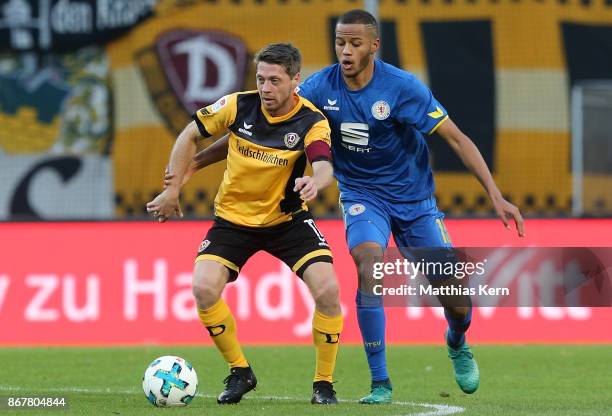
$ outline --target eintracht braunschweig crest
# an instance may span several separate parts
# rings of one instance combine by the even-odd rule
[[[388,103],[384,100],[380,100],[376,102],[372,105],[371,111],[373,116],[378,120],[384,120],[389,117],[390,113],[390,107]]]

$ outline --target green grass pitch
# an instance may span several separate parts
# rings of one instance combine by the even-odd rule
[[[222,389],[222,381],[228,369],[215,349],[209,347],[187,347],[183,346],[106,348],[14,348],[0,349],[0,397],[32,396],[66,396],[69,406],[68,410],[30,410],[12,411],[0,408],[0,415],[164,415],[259,415],[263,416],[280,415],[298,416],[305,415],[429,415],[570,415],[591,416],[612,415],[612,345],[557,346],[477,346],[473,348],[481,370],[481,388],[473,395],[464,395],[455,384],[450,362],[442,345],[426,346],[393,346],[388,348],[388,360],[393,383],[395,405],[363,406],[355,402],[368,391],[369,379],[363,349],[358,346],[342,346],[338,358],[335,389],[341,402],[338,406],[314,406],[309,403],[315,352],[309,347],[246,347],[245,352],[255,371],[259,381],[258,389],[248,394],[239,405],[223,406],[216,405],[215,397]],[[158,409],[148,403],[141,389],[141,379],[147,365],[156,357],[170,354],[179,355],[192,362],[199,376],[198,397],[186,408]]]

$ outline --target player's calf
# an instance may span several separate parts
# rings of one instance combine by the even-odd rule
[[[343,328],[343,318],[340,307],[338,286],[331,263],[318,262],[308,266],[303,275],[304,281],[308,286],[316,305],[312,323],[312,330],[313,340],[316,351],[316,364],[313,388],[312,404],[334,404],[338,402],[332,387],[333,377],[341,332]]]

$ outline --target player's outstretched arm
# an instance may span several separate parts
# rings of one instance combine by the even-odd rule
[[[524,237],[524,222],[521,214],[518,208],[503,198],[502,194],[495,183],[489,170],[480,152],[471,139],[462,132],[451,119],[447,119],[436,131],[451,147],[461,159],[465,165],[479,181],[483,186],[488,194],[495,211],[507,228],[509,228],[509,220],[513,219],[520,237]]]
[[[223,160],[227,158],[229,145],[229,134],[225,134],[224,136],[214,142],[209,146],[196,154],[193,159],[194,172],[208,166]]]
[[[147,211],[155,217],[161,222],[165,222],[169,218],[174,215],[183,217],[178,200],[184,177],[191,163],[196,151],[196,143],[200,134],[195,122],[191,122],[179,135],[173,147],[170,157],[170,161],[166,171],[173,176],[168,182],[163,192],[152,201],[147,204]]]
[[[186,171],[182,181],[183,186],[197,171],[227,158],[229,143],[229,134],[226,135],[214,142],[209,146],[197,153],[195,155]],[[164,180],[164,189],[168,186],[175,177],[167,168],[166,170]]]
[[[304,176],[297,179],[296,177],[294,191],[296,192],[300,191],[300,197],[305,201],[309,201],[317,197],[318,191],[328,186],[333,181],[333,168],[331,162],[324,160],[320,160],[312,163],[313,172],[313,176]]]

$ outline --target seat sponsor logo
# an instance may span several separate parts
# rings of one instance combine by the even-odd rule
[[[369,129],[368,124],[364,123],[344,122],[346,123],[341,123],[341,130],[342,146],[348,149],[348,150],[360,153],[369,153],[371,149],[368,147],[369,141]]]

